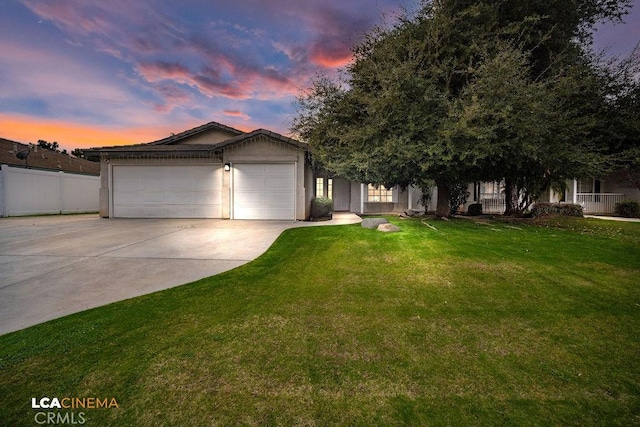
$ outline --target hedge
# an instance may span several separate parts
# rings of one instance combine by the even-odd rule
[[[556,215],[560,216],[583,217],[583,209],[581,205],[577,204],[544,203],[536,203],[532,209],[531,213],[533,217],[544,216],[551,216]]]
[[[630,200],[624,200],[624,201],[616,203],[615,208],[615,213],[621,216],[630,218],[635,217],[640,217],[640,205],[638,202]]]

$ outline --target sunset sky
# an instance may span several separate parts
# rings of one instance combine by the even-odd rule
[[[212,121],[216,121],[246,131],[263,128],[286,134],[295,111],[294,96],[318,73],[332,73],[350,61],[350,46],[386,15],[390,20],[401,8],[416,9],[415,0],[245,0],[223,1],[191,0],[174,1],[152,0],[7,0],[2,2],[0,20],[0,137],[25,142],[56,141],[65,149],[147,142]],[[625,18],[626,24],[601,26],[595,37],[595,49],[608,48],[610,54],[628,54],[640,39],[640,5]]]

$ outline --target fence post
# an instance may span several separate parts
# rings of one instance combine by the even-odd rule
[[[2,164],[0,167],[0,217],[7,217],[6,198],[6,184],[5,175],[8,171],[7,172],[8,165]]]
[[[59,178],[59,213],[62,214],[64,210],[64,187],[63,189],[64,183],[64,174],[63,170],[58,172]]]

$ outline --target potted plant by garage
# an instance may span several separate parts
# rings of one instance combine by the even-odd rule
[[[333,205],[332,199],[322,197],[318,197],[311,200],[311,221],[324,221],[332,219]]]

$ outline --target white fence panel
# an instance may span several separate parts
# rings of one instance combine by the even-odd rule
[[[83,212],[97,212],[99,208],[99,197],[100,177],[60,172],[18,168],[2,165],[0,185],[0,198],[3,202],[0,216],[14,216],[40,214],[53,214]]]
[[[100,177],[67,173],[62,174],[62,204],[61,209],[62,213],[89,212],[97,212],[99,208],[99,195],[100,181]]]
[[[610,214],[615,212],[615,204],[624,200],[625,200],[625,194],[617,193],[576,193],[576,203],[582,205],[584,213],[591,214]]]

